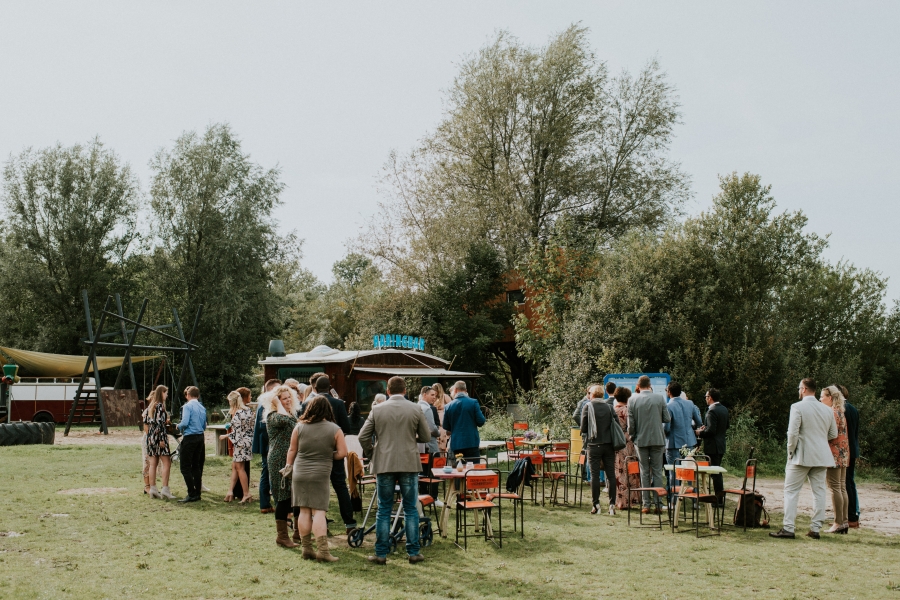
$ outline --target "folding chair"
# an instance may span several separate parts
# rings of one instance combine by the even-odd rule
[[[630,456],[626,458],[626,471],[627,493],[628,504],[627,508],[628,514],[628,526],[631,526],[630,520],[632,509],[632,492],[647,492],[655,496],[655,503],[657,507],[661,504],[665,505],[668,518],[670,523],[672,522],[671,508],[669,507],[667,490],[663,487],[631,487],[631,479],[630,475],[640,475],[640,464],[637,457]],[[638,527],[657,527],[662,531],[661,511],[658,511],[658,525],[643,525],[643,510],[639,515],[639,523]],[[666,498],[664,502],[660,499],[662,497]]]
[[[433,455],[426,453],[420,453],[420,461],[422,465],[422,472],[419,477],[420,491],[421,492],[421,486],[425,486],[427,493],[420,493],[418,499],[422,506],[423,510],[430,509],[432,516],[432,522],[437,523],[439,534],[443,534],[437,512],[437,503],[436,488],[447,480],[432,478],[432,470],[436,468],[443,468],[446,459],[440,457],[438,452]]]
[[[464,542],[463,548],[467,550],[467,537],[468,528],[477,526],[477,521],[471,525],[468,524],[467,516],[470,511],[482,511],[483,529],[485,541],[489,539],[496,544],[493,539],[497,537],[499,541],[498,547],[502,549],[502,509],[500,504],[486,499],[487,494],[494,490],[495,499],[500,493],[500,478],[499,473],[472,469],[467,471],[462,479],[462,486],[460,499],[456,502],[456,537],[455,544],[460,547],[458,543],[460,530],[463,530]],[[491,525],[491,514],[494,508],[497,508],[498,524],[496,532],[493,532]]]
[[[503,491],[497,494],[487,494],[484,500],[492,501],[497,500],[499,505],[501,500],[511,500],[513,508],[513,532],[520,531],[520,537],[524,538],[524,488],[527,482],[526,478],[523,477],[519,484],[518,488],[515,492]],[[517,526],[517,508],[518,510],[518,515],[520,527]]]
[[[545,491],[544,462],[544,458],[542,453],[538,451],[533,451],[529,452],[521,452],[518,458],[528,458],[536,471],[531,477],[532,484],[539,480],[541,483],[541,504],[544,504]],[[534,504],[538,504],[536,497],[536,485],[531,485],[531,496]]]
[[[748,495],[753,496],[756,492],[755,486],[756,482],[757,459],[750,459],[746,461],[745,468],[745,474],[741,488],[733,489],[724,489],[725,499],[728,494],[735,494],[740,499]],[[747,524],[751,517],[749,513],[752,502],[744,501],[744,512],[743,529],[746,533],[747,528]],[[722,512],[722,518],[720,518],[720,526],[723,525],[724,517],[724,506]],[[748,480],[752,480],[751,486],[748,490]],[[739,508],[735,508],[735,517]],[[741,505],[739,500],[738,505]]]
[[[529,428],[528,422],[521,420],[515,420],[513,423],[513,436],[515,437],[518,433],[527,431]]]
[[[570,442],[557,442],[550,445],[548,449],[544,452],[544,460],[546,467],[544,473],[545,477],[551,481],[551,485],[550,500],[551,504],[561,504],[558,499],[558,490],[560,482],[563,482],[564,494],[564,498],[562,504],[568,503],[568,483],[570,463]],[[558,467],[564,465],[566,471],[560,471],[554,470],[554,466]]]
[[[523,437],[511,437],[506,440],[507,460],[513,462],[518,459],[524,447],[523,443],[524,439]]]
[[[683,484],[690,484],[694,491],[683,491],[679,494],[679,498],[692,500],[692,512],[693,528],[696,532],[697,538],[701,537],[700,532],[700,504],[709,504],[713,505],[713,520],[711,524],[707,517],[707,526],[716,532],[706,535],[721,535],[721,528],[715,528],[719,511],[717,498],[715,494],[703,493],[701,489],[699,463],[692,461],[677,463],[675,467],[676,480],[682,482],[682,488],[687,487]],[[674,532],[674,520],[672,526]]]

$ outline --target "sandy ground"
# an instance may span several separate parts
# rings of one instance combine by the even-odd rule
[[[900,535],[900,493],[895,492],[889,485],[873,483],[859,483],[858,487],[861,509],[860,526],[890,535]],[[55,443],[59,445],[103,444],[126,445],[139,445],[141,441],[141,433],[135,428],[118,429],[112,430],[105,436],[93,430],[81,429],[73,429],[67,437],[63,436],[64,427],[59,427],[56,433]],[[766,508],[771,513],[783,511],[783,479],[758,479],[757,488],[766,498]],[[800,514],[810,515],[812,511],[812,495],[807,483],[801,492],[799,510]],[[830,527],[833,518],[830,495],[827,495],[827,519],[825,527]],[[208,430],[205,435],[208,452],[214,449],[214,434]],[[726,480],[726,486],[740,487],[741,481],[736,480]],[[772,523],[772,527],[780,527],[780,517],[775,517]]]

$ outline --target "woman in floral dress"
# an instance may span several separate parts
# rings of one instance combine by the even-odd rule
[[[298,546],[287,536],[287,517],[291,513],[292,487],[292,473],[288,473],[287,478],[279,471],[284,470],[293,430],[297,423],[297,416],[300,406],[299,398],[290,387],[283,385],[276,388],[272,394],[266,422],[269,439],[269,450],[267,462],[270,479],[272,496],[275,503],[275,516],[278,535],[275,542],[279,545],[290,548]],[[300,537],[295,529],[294,538],[299,541]]]
[[[242,394],[237,391],[231,391],[228,396],[231,418],[231,427],[227,436],[233,444],[233,457],[230,490],[234,490],[238,480],[244,493],[240,504],[246,504],[253,500],[250,491],[246,465],[252,458],[251,448],[255,417],[253,410],[244,404]],[[234,494],[230,491],[224,498],[224,502],[231,502]]]
[[[847,424],[845,413],[845,398],[836,386],[830,386],[822,390],[820,398],[821,402],[833,409],[838,434],[836,438],[829,441],[836,467],[826,469],[827,483],[832,495],[832,501],[835,519],[833,525],[826,533],[847,533],[849,529],[848,514],[849,501],[846,486],[846,472],[849,465],[849,442]]]
[[[152,498],[174,498],[169,489],[169,479],[171,463],[170,452],[166,427],[169,417],[164,405],[169,391],[165,386],[159,386],[150,393],[149,403],[143,414],[143,420],[146,437],[146,448],[148,464],[148,479],[151,485],[147,494]],[[162,491],[158,490],[156,486],[156,474],[158,465],[160,467],[162,482]]]
[[[636,449],[628,433],[627,422],[627,402],[631,395],[629,388],[618,387],[613,394],[615,401],[614,409],[624,433],[626,441],[626,447],[616,453],[616,459],[615,470],[617,491],[616,502],[616,508],[621,510],[629,507],[629,501],[627,490],[628,486],[626,478],[626,457],[637,457]],[[637,488],[641,486],[640,477],[637,473],[631,476],[631,488]],[[641,502],[640,492],[632,492],[631,503],[640,506]]]

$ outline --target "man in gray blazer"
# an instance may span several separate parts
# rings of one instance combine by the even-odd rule
[[[394,499],[395,484],[399,484],[403,504],[407,552],[411,564],[423,561],[425,557],[420,554],[418,500],[418,476],[422,468],[417,444],[430,442],[431,435],[425,416],[419,406],[405,398],[406,386],[404,378],[394,376],[388,382],[388,392],[390,396],[385,402],[373,407],[359,434],[359,441],[365,454],[371,457],[371,472],[376,474],[377,484],[378,507],[376,519],[376,533],[375,554],[366,558],[370,562],[382,565],[386,563],[386,557],[390,549],[390,520]]]
[[[837,427],[832,409],[819,402],[815,396],[817,390],[815,381],[809,377],[800,381],[799,390],[800,401],[791,405],[787,437],[788,460],[785,471],[784,494],[784,512],[783,525],[781,531],[769,533],[771,537],[793,539],[799,494],[805,480],[809,479],[813,497],[813,514],[808,537],[820,539],[819,532],[825,519],[826,497],[826,469],[836,466],[828,441],[837,437]]]
[[[671,422],[671,417],[662,394],[652,392],[649,376],[640,376],[637,385],[637,394],[630,399],[627,406],[629,435],[637,448],[640,465],[642,487],[665,488],[666,483],[663,473],[663,465],[666,441],[663,424]],[[651,492],[643,492],[642,512],[646,514],[651,512]],[[657,514],[662,510],[659,502],[655,508]]]

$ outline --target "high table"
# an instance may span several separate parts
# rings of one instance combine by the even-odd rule
[[[220,456],[228,456],[227,439],[220,439],[220,435],[227,433],[226,426],[225,424],[214,424],[210,425],[207,425],[206,429],[214,432],[215,438],[215,455]]]
[[[432,477],[449,481],[445,493],[444,505],[441,510],[440,519],[440,528],[442,537],[448,537],[448,524],[450,508],[458,497],[461,490],[461,482],[466,475],[466,470],[462,471],[458,471],[454,468],[451,472],[447,472],[442,469],[434,469],[432,472]],[[496,471],[484,469],[479,469],[475,474],[480,475],[497,473]],[[488,536],[491,537],[490,521],[486,519],[488,530]]]
[[[720,466],[704,465],[700,465],[696,467],[700,481],[697,482],[698,490],[708,490],[709,482],[709,475],[714,474],[726,474],[728,470]],[[711,525],[711,529],[715,529],[714,511],[711,504],[705,502],[708,521]],[[681,496],[677,497],[675,508],[673,527],[677,528],[678,524],[679,512],[681,504]],[[676,465],[666,464],[664,467],[666,471],[674,471]],[[688,466],[683,463],[678,468],[688,468],[693,469],[693,466]]]

